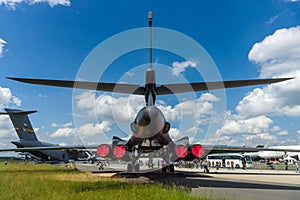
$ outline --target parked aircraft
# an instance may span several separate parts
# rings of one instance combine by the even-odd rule
[[[175,171],[172,162],[179,159],[190,160],[201,157],[208,152],[212,150],[217,151],[238,151],[242,152],[249,151],[258,151],[254,148],[239,147],[219,146],[214,146],[195,144],[189,144],[189,138],[185,137],[174,142],[169,135],[170,123],[166,121],[165,117],[160,109],[155,104],[157,95],[176,94],[181,93],[237,87],[265,84],[270,84],[288,80],[292,78],[261,79],[251,80],[237,80],[229,81],[207,82],[182,83],[176,84],[163,84],[157,85],[155,72],[152,66],[152,12],[149,12],[148,18],[150,37],[150,45],[149,52],[150,56],[149,66],[145,74],[145,84],[141,85],[117,83],[95,82],[72,81],[43,79],[19,78],[7,77],[9,79],[27,83],[34,84],[74,88],[112,92],[129,94],[142,95],[145,97],[145,106],[137,114],[135,119],[130,125],[132,133],[132,137],[127,141],[115,136],[112,139],[112,144],[102,144],[96,147],[73,146],[60,148],[56,147],[48,148],[43,147],[34,149],[65,149],[69,148],[73,149],[96,148],[98,156],[111,159],[118,159],[128,161],[127,171],[139,171],[139,165],[137,161],[141,155],[147,153],[150,157],[155,154],[159,154],[159,156],[165,160],[166,165],[162,171]],[[33,150],[28,148],[26,150]]]
[[[12,122],[15,130],[20,140],[18,141],[12,141],[13,144],[17,146],[17,148],[22,148],[43,147],[61,147],[58,145],[45,142],[39,141],[28,117],[28,115],[38,111],[26,111],[14,109],[10,109],[6,108],[4,112],[0,113],[2,115],[9,115]],[[70,150],[40,150],[30,151],[29,153],[35,157],[39,158],[45,161],[64,161],[66,162],[70,160],[85,160],[89,159],[90,154],[85,152],[86,151],[81,151],[69,149]],[[21,152],[26,152],[25,150]]]
[[[300,145],[293,145],[291,146],[273,146],[267,147],[275,150],[273,151],[267,151],[263,150],[259,151],[257,155],[262,158],[266,159],[277,158],[281,158],[283,159],[287,157],[293,158],[299,160],[300,158],[300,152],[291,152],[294,150],[300,150]],[[280,149],[284,149],[289,150],[291,151],[283,151]]]

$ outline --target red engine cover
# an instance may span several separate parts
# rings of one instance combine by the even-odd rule
[[[175,150],[176,156],[181,159],[182,159],[186,157],[188,153],[188,149],[184,146],[182,145],[178,145]]]
[[[103,157],[103,158],[107,156],[108,156],[109,152],[110,152],[110,148],[109,145],[105,144],[101,144],[103,145],[99,145],[97,149],[97,154],[99,157]]]
[[[113,154],[117,159],[121,159],[122,158],[126,155],[127,151],[126,147],[121,145],[117,146],[115,146],[113,150]]]
[[[193,145],[191,149],[192,154],[197,158],[202,158],[200,157],[204,156],[205,152],[205,150],[203,146],[199,144],[195,144],[197,145]]]

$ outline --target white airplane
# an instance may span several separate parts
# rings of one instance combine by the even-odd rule
[[[268,151],[262,150],[257,152],[257,156],[266,159],[277,158],[281,158],[283,159],[289,157],[293,158],[297,160],[299,160],[300,158],[300,152],[296,152],[288,151],[289,150],[300,150],[300,145],[293,145],[291,146],[275,146],[267,147],[267,149],[273,149],[276,151]],[[282,149],[284,149],[287,151],[282,151]],[[277,149],[279,150],[277,152],[276,148]]]

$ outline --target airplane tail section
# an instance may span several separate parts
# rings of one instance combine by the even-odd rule
[[[26,111],[14,109],[10,109],[6,108],[4,113],[0,113],[1,114],[9,115],[9,116],[18,135],[21,141],[22,140],[38,140],[32,126],[28,117],[28,114],[31,114],[36,112],[38,111]]]

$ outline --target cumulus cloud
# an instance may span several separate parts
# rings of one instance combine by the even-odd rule
[[[285,28],[275,31],[273,34],[266,37],[260,42],[254,44],[248,55],[249,60],[258,65],[260,73],[259,78],[266,78],[289,77],[295,77],[295,79],[279,83],[264,86],[263,88],[256,88],[245,96],[238,104],[234,112],[236,114],[229,114],[222,128],[218,130],[218,134],[231,134],[240,135],[239,141],[249,141],[252,145],[261,140],[261,142],[265,141],[276,140],[278,136],[285,136],[290,134],[287,130],[283,130],[278,126],[273,124],[273,122],[270,117],[275,116],[300,116],[300,87],[299,89],[300,79],[300,26]]]
[[[96,97],[94,93],[90,92],[84,92],[75,98],[76,100],[76,104],[77,108],[86,110],[89,116],[93,116],[95,115],[100,119],[108,121],[113,121],[126,122],[128,123],[133,121],[136,114],[144,105],[144,97],[142,96],[132,95],[128,97],[116,97],[106,94],[102,94]]]
[[[300,42],[300,26],[296,26],[298,27],[286,28],[275,31],[272,35],[267,36],[264,40],[255,44],[250,51],[248,56],[249,60],[255,62],[261,66],[261,72],[260,77],[266,77],[282,75],[283,73],[288,72],[295,70],[299,70],[298,66],[300,57],[300,50],[299,46]]]
[[[65,124],[66,126],[61,127],[63,128],[58,128],[56,131],[49,135],[50,137],[55,138],[70,137],[74,137],[78,135],[78,134],[82,137],[89,137],[94,136],[98,134],[100,135],[105,134],[111,131],[111,123],[107,121],[102,121],[104,122],[94,124],[90,123],[88,123],[76,128],[66,127],[70,124],[69,123]],[[54,127],[59,127],[55,125]]]
[[[70,137],[75,135],[76,134],[75,129],[68,127],[64,127],[66,128],[61,128],[57,129],[54,133],[50,134],[49,136],[53,138],[62,137]]]
[[[4,46],[7,44],[5,40],[4,42],[4,40],[0,38],[0,58],[4,56],[3,55]],[[0,0],[0,1],[1,1],[2,0]]]
[[[51,126],[52,127],[56,128],[61,127],[59,128],[63,127],[64,128],[72,126],[74,124],[71,122],[67,122],[69,123],[62,124],[52,123]]]
[[[102,135],[108,133],[112,131],[111,127],[111,123],[107,121],[103,121],[103,122],[95,124],[89,123],[82,126],[78,128],[78,132],[79,132],[81,136],[86,137],[94,136],[98,134]]]
[[[116,121],[125,123],[129,123],[133,121],[137,113],[145,104],[143,96],[132,95],[128,97],[114,97],[110,95],[106,94],[102,94],[96,97],[93,92],[85,92],[75,97],[75,103],[77,108],[85,110],[91,117],[96,115],[98,119],[102,120],[111,121],[111,122]],[[194,100],[185,100],[174,106],[166,105],[165,101],[159,100],[157,106],[163,113],[168,121],[176,121],[180,120],[183,115],[194,115],[196,118],[200,116],[211,114],[213,111],[213,102],[220,101],[217,97],[209,93],[203,93],[198,99]]]
[[[11,90],[9,88],[5,88],[0,86],[0,107],[1,111],[4,107],[11,105],[16,106],[21,106],[21,100],[15,96],[13,95],[12,94]]]
[[[0,86],[0,108],[1,112],[5,107],[11,107],[20,106],[21,104],[21,100],[12,94],[11,90],[9,88],[5,88]],[[11,122],[8,116],[6,115],[0,115],[0,138],[5,139],[6,139],[8,143],[12,140],[16,138],[16,136],[15,131]]]
[[[70,6],[71,4],[70,0],[0,0],[0,5],[4,5],[9,8],[14,10],[16,7],[17,6],[23,3],[31,5],[41,3],[47,3],[52,7],[59,5],[66,6]]]
[[[173,62],[172,65],[172,74],[175,76],[180,76],[178,75],[186,70],[186,68],[191,67],[196,67],[197,65],[197,63],[193,61],[189,60],[181,62]]]
[[[217,97],[212,94],[208,93],[202,93],[199,98],[195,100],[186,100],[181,102],[173,107],[169,105],[167,105],[162,101],[160,101],[158,106],[157,106],[164,114],[167,120],[174,121],[180,120],[183,116],[189,115],[193,115],[195,120],[199,120],[199,117],[211,114],[213,113],[213,102],[220,101]]]
[[[113,96],[110,94],[104,93],[97,95],[90,91],[79,94],[74,96],[74,103],[76,110],[75,112],[89,117],[87,118],[78,118],[79,123],[83,124],[89,122],[94,121],[93,124],[97,121],[106,121],[111,123],[111,130],[115,130],[114,135],[121,137],[125,137],[131,133],[129,124],[133,122],[139,110],[145,106],[144,96],[130,95],[132,96]],[[180,131],[184,131],[185,135],[189,135],[191,137],[195,134],[205,132],[199,126],[206,126],[211,120],[211,115],[215,113],[213,103],[220,100],[217,97],[209,93],[202,93],[200,97],[193,100],[185,100],[174,105],[169,105],[161,99],[157,101],[157,106],[163,113],[167,121],[172,124],[172,127],[177,129],[171,129],[170,133],[176,139]],[[80,137],[83,132],[86,136],[89,132],[93,135],[93,131],[87,132],[81,130]],[[107,129],[107,137],[110,138],[113,131],[109,132]],[[86,128],[91,128],[91,124]],[[182,138],[183,134],[181,134]]]
[[[183,137],[184,137],[184,136],[181,131],[175,128],[170,128],[169,133],[170,137],[174,140],[177,140]]]
[[[280,136],[284,136],[289,134],[287,130],[282,130],[284,131],[281,131],[276,135]]]
[[[4,139],[5,138],[9,139],[10,138],[14,138],[15,134],[15,131],[9,118],[7,115],[0,115],[0,138]]]
[[[249,144],[250,141],[253,144],[262,144],[263,141],[263,144],[269,141],[273,141],[277,139],[277,137],[273,135],[272,135],[269,133],[257,133],[259,134],[251,135],[244,135],[244,139],[242,140],[247,141],[244,143]]]
[[[250,115],[252,116],[265,114],[272,115],[300,116],[300,98],[299,94],[300,90],[299,86],[300,82],[300,26],[296,26],[298,27],[286,28],[275,31],[274,34],[268,36],[262,41],[255,44],[250,51],[248,56],[250,60],[258,64],[260,68],[260,77],[263,78],[286,77],[296,77],[292,80],[266,86],[260,89],[255,89],[242,99],[239,103],[237,110],[241,115]]]
[[[241,118],[240,116],[236,115],[229,115],[222,128],[217,131],[218,134],[257,134],[267,132],[271,129],[270,126],[273,122],[271,119],[265,116],[259,116],[251,118]]]

